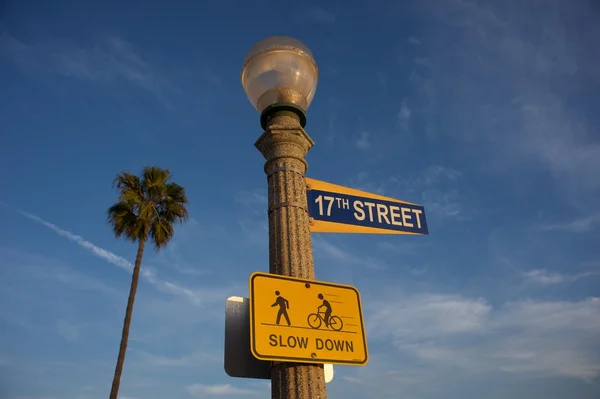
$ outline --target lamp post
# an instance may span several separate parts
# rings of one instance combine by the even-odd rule
[[[318,81],[318,68],[309,49],[302,43],[289,37],[276,36],[260,41],[251,48],[244,62],[241,80],[248,99],[261,115],[260,120],[264,132],[254,144],[266,159],[264,167],[268,184],[269,258],[269,269],[271,273],[307,279],[315,279],[306,192],[305,174],[307,170],[306,154],[314,143],[304,129],[306,121],[306,111],[313,99]],[[326,399],[326,391],[322,364],[274,363],[271,370],[272,399]]]

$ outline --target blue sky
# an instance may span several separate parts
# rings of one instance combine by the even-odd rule
[[[600,389],[600,248],[597,243],[600,224],[600,114],[596,111],[600,100],[600,10],[593,1],[520,1],[292,2],[275,6],[273,2],[92,2],[12,0],[0,5],[0,167],[5,170],[0,199],[0,397],[14,399],[92,399],[108,397],[136,247],[114,239],[104,213],[115,197],[111,179],[124,168],[138,173],[147,163],[167,167],[188,191],[190,219],[163,253],[146,252],[121,389],[121,398],[248,398],[269,396],[268,381],[229,378],[223,370],[224,304],[229,295],[247,296],[247,277],[254,271],[268,271],[265,179],[262,156],[252,145],[261,133],[258,117],[239,84],[241,68],[247,50],[256,42],[271,35],[291,35],[310,46],[320,68],[320,81],[305,127],[316,143],[308,156],[310,177],[425,205],[430,236],[313,234],[317,279],[355,285],[362,293],[371,359],[366,367],[337,367],[328,389],[330,398],[500,398],[597,399]]]

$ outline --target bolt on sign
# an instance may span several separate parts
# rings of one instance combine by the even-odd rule
[[[301,279],[266,273],[256,272],[251,275],[249,281],[251,353],[258,359],[263,360],[309,363],[327,363],[347,365],[364,366],[368,361],[368,349],[359,291],[351,286],[320,281]]]
[[[354,233],[428,235],[428,229],[424,207],[413,203],[345,187],[313,179],[306,178],[308,210],[311,222],[309,230],[313,233]]]

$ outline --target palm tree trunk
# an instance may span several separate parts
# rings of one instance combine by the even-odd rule
[[[138,284],[142,258],[146,240],[144,237],[144,239],[140,239],[134,267],[132,277],[130,291],[128,299],[125,317],[123,326],[121,342],[111,390],[109,399],[117,399],[125,357],[128,341],[129,332],[133,308],[136,293]]]

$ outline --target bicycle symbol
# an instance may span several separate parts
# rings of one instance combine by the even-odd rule
[[[319,329],[325,321],[323,317],[324,312],[317,311],[316,313],[309,314],[307,321],[310,327],[314,329]],[[330,315],[329,320],[329,325],[334,331],[338,331],[342,330],[343,326],[343,322],[341,318],[337,316]]]

